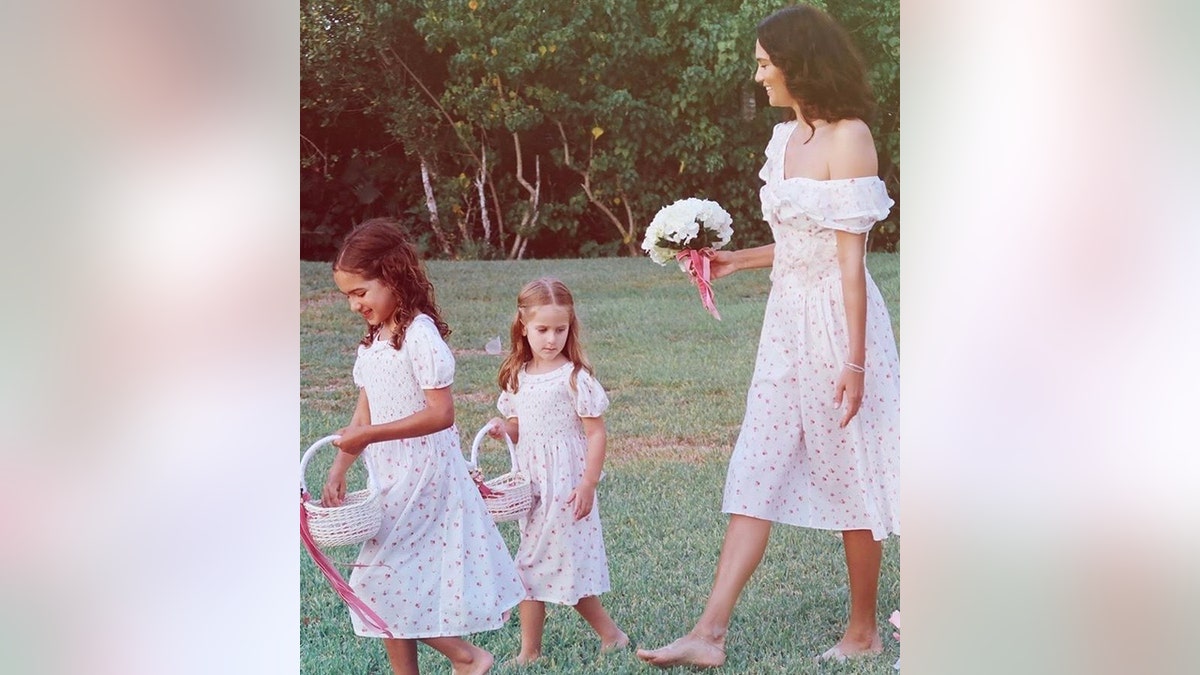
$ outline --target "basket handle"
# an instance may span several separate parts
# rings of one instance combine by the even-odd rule
[[[305,478],[306,467],[311,458],[319,448],[341,438],[339,434],[331,434],[320,439],[313,443],[304,453],[301,460],[299,470],[300,488],[302,493],[307,493],[307,488]],[[364,450],[363,464],[366,466],[368,486],[371,492],[378,492],[378,486],[372,466],[372,462],[366,456],[367,450]]]
[[[469,468],[475,468],[479,465],[477,460],[479,447],[491,426],[490,423],[484,425],[477,433],[473,441],[471,449],[471,455],[469,463]],[[510,457],[511,470],[515,472],[520,470],[519,464],[514,446],[511,439],[506,432],[502,429],[504,439],[507,445]]]

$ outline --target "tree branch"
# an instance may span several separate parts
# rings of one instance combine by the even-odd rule
[[[393,57],[409,75],[418,86],[427,96],[440,113],[444,116],[451,129],[477,165],[483,164],[480,157],[475,154],[472,147],[462,136],[453,118],[432,92],[398,54],[390,48],[386,49],[377,48],[379,55],[386,65],[390,67],[392,63],[386,52],[390,52]]]
[[[588,169],[584,170],[573,166],[570,161],[568,141],[562,123],[556,120],[555,122],[560,132],[564,149],[564,162],[567,167],[579,174],[582,178],[582,187],[590,202],[600,209],[621,234],[623,243],[630,247],[631,252],[636,252],[632,247],[632,218],[627,229],[609,207],[596,197],[591,188],[590,181],[590,166],[594,148],[595,136],[593,135],[589,144]],[[627,201],[625,209],[629,209]]]
[[[302,140],[310,144],[315,152],[321,157],[323,164],[322,175],[328,175],[328,156],[321,150],[319,146],[309,139],[301,132],[300,136]]]

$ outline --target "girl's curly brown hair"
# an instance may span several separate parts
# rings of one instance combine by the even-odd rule
[[[396,295],[397,304],[393,317],[398,328],[390,341],[393,348],[400,349],[408,326],[417,314],[424,313],[433,320],[443,338],[450,334],[451,330],[442,318],[436,302],[434,289],[415,250],[407,240],[398,223],[388,218],[374,218],[366,221],[354,228],[346,237],[332,264],[332,270],[355,274],[367,280],[379,280]],[[361,344],[368,346],[372,343],[384,322],[374,326],[369,326]]]
[[[844,28],[826,13],[812,6],[801,4],[784,8],[768,16],[757,25],[757,38],[773,64],[783,71],[788,92],[799,102],[802,115],[806,121],[821,120],[832,123],[844,119],[860,119],[869,124],[875,109],[875,104],[863,61]],[[784,113],[785,119],[794,119],[795,112],[788,108]]]

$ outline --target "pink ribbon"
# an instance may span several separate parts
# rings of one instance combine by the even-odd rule
[[[684,249],[678,253],[676,257],[697,287],[702,304],[715,319],[722,320],[715,306],[715,299],[711,284],[711,278],[710,259],[699,250],[693,249]]]
[[[469,473],[473,481],[476,485],[481,495],[485,500],[492,497],[499,497],[504,495],[504,492],[492,489],[484,483],[482,472],[476,468],[471,470]]]
[[[307,495],[301,493],[300,530],[302,540],[310,556],[326,578],[331,586],[347,605],[367,626],[381,632],[388,638],[393,638],[392,633],[388,630],[385,622],[367,605],[359,598],[333,565],[333,563],[317,546],[311,534],[308,523],[308,515],[304,505]]]

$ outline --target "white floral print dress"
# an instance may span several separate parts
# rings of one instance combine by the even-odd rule
[[[382,492],[383,521],[380,533],[363,544],[349,581],[356,594],[385,621],[394,638],[419,638],[462,635],[502,627],[509,610],[523,598],[524,591],[507,548],[469,474],[461,450],[457,427],[421,437],[370,444],[363,455],[372,465]],[[384,339],[359,348],[353,374],[355,384],[366,390],[372,422],[378,425],[408,416],[426,407],[424,390],[446,387],[453,382],[455,367],[454,357],[431,318],[421,313],[410,323],[399,351]],[[350,613],[356,635],[386,637],[362,623],[357,615]]]
[[[869,529],[877,541],[899,532],[899,372],[898,355],[886,305],[868,272],[864,399],[858,413],[844,430],[837,425],[844,412],[833,403],[835,382],[849,347],[835,230],[864,233],[886,216],[892,204],[882,181],[875,177],[824,181],[783,177],[783,151],[797,122],[778,124],[766,151],[767,160],[759,176],[766,182],[760,191],[763,212],[776,242],[768,301],[742,427],[728,467],[722,511],[799,526],[832,530]]]
[[[526,590],[526,599],[572,605],[585,597],[598,595],[611,589],[597,498],[589,515],[578,522],[573,516],[574,505],[565,502],[581,480],[585,468],[586,442],[581,417],[601,417],[610,403],[599,381],[583,369],[577,373],[575,390],[569,384],[574,365],[569,362],[554,371],[530,375],[522,369],[518,375],[518,392],[501,392],[497,406],[503,417],[519,419],[518,461],[530,477],[535,498],[531,513],[519,521],[521,536],[515,561]]]

